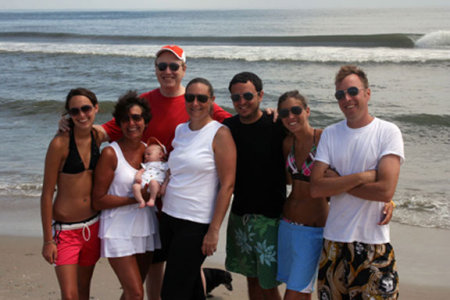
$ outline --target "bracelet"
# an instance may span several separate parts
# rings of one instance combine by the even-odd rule
[[[395,202],[392,200],[390,202],[392,205],[394,209],[396,206]]]
[[[44,245],[52,244],[57,245],[57,243],[53,240],[48,240],[50,241],[46,241],[45,240]]]

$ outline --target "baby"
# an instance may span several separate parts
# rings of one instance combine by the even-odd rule
[[[166,148],[155,138],[151,137],[147,143],[147,147],[144,153],[144,163],[141,164],[143,168],[138,171],[135,176],[135,182],[133,185],[133,194],[138,203],[140,203],[139,207],[143,208],[146,204],[141,193],[141,189],[144,188],[148,183],[148,187],[150,194],[150,198],[147,204],[149,206],[154,206],[158,193],[164,194],[168,182],[169,176],[167,176],[168,170],[168,165],[165,161],[166,154]]]

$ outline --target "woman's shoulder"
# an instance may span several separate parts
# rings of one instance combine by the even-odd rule
[[[235,143],[230,130],[227,126],[225,126],[220,123],[219,122],[220,127],[219,125],[218,128],[214,136],[214,143],[218,145],[223,145],[224,143],[228,144],[230,143],[231,144]]]
[[[69,145],[70,137],[70,133],[68,132],[64,132],[62,133],[58,133],[54,136],[49,145],[49,148],[56,150],[68,149]]]
[[[221,135],[230,135],[231,137],[231,130],[226,126],[220,123],[216,122],[217,129],[216,135],[220,134]]]
[[[116,147],[118,147],[118,144],[115,142],[113,142],[111,143],[102,149],[101,154],[101,156],[108,157],[116,157]]]

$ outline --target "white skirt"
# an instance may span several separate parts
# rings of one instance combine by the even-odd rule
[[[135,204],[105,210],[101,212],[99,235],[101,239],[101,257],[121,257],[128,256],[139,253],[143,253],[161,248],[158,223],[154,207],[149,207],[139,208],[137,203]]]

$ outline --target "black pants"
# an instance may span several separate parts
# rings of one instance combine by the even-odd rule
[[[203,239],[209,228],[209,224],[203,224],[181,219],[175,218],[163,213],[160,224],[160,228],[162,248],[166,255],[167,260],[161,295],[162,300],[201,300],[205,299],[204,291],[201,279],[200,269],[206,257],[201,250]]]

